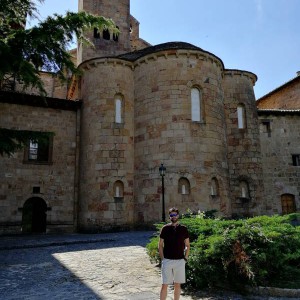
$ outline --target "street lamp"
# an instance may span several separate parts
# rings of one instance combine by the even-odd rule
[[[162,179],[162,221],[165,222],[165,207],[164,190],[164,178],[166,170],[166,169],[162,163],[161,166],[159,168],[159,172]]]

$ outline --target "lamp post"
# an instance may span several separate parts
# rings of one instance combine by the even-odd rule
[[[166,169],[162,163],[161,166],[159,168],[159,172],[162,179],[162,221],[165,222],[165,207],[164,190],[164,178],[166,170]]]

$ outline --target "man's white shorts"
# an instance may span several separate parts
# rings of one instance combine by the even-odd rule
[[[185,273],[185,261],[184,259],[174,260],[164,258],[162,261],[161,271],[162,283],[163,284],[184,283],[185,283],[186,278]]]

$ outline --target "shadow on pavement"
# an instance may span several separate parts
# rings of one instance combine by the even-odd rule
[[[104,299],[111,300],[105,291],[112,288],[115,282],[109,279],[105,280],[103,276],[97,280],[97,273],[101,273],[101,265],[102,263],[99,250],[111,251],[110,249],[120,248],[121,253],[129,247],[145,247],[153,232],[129,232],[127,233],[120,233],[89,235],[68,235],[54,236],[48,235],[0,237],[0,294],[2,299],[90,299]],[[105,293],[105,297],[102,291],[102,289]]]

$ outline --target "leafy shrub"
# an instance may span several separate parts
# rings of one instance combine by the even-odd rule
[[[240,220],[225,220],[206,218],[202,215],[190,215],[181,219],[181,223],[187,226],[190,234],[191,246],[190,257],[187,266],[187,284],[193,288],[214,287],[212,286],[240,289],[246,285],[257,285],[300,288],[300,226],[293,226],[297,220],[300,220],[300,214],[294,214],[283,216],[263,216]],[[147,250],[152,261],[159,262],[158,247],[158,236],[153,238],[147,246]],[[156,225],[159,231],[163,224],[161,223]]]
[[[159,254],[158,249],[159,233],[161,229],[164,225],[166,223],[156,223],[155,226],[157,230],[157,234],[152,238],[151,238],[150,242],[146,245],[147,254],[149,255],[151,262],[156,263],[161,263]]]

